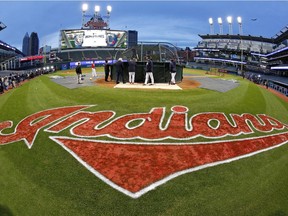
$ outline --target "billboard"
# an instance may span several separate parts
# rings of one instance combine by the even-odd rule
[[[77,48],[100,47],[108,47],[127,48],[127,34],[125,31],[109,30],[104,29],[102,30],[91,30],[79,29],[76,29],[72,30],[61,30],[61,49]]]
[[[92,63],[93,63],[98,66],[101,65],[99,66],[103,66],[105,64],[105,60],[95,60],[97,61],[93,60],[95,61],[89,60],[91,61],[80,61],[81,67],[85,68],[86,67],[91,67]],[[78,66],[79,61],[75,62],[76,61],[72,62],[69,63],[70,69],[72,69],[76,68],[77,64]],[[113,64],[117,62],[117,60],[108,60],[108,64],[112,65]],[[128,60],[123,60],[123,62],[127,61]]]

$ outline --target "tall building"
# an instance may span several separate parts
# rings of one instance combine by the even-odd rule
[[[29,43],[29,55],[33,56],[34,55],[38,55],[39,45],[39,41],[38,34],[34,32],[32,32],[30,36]]]
[[[23,39],[22,48],[22,53],[27,56],[28,54],[29,56],[29,42],[30,38],[28,33],[27,31]]]

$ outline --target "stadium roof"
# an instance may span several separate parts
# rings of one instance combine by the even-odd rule
[[[19,56],[24,56],[24,55],[21,51],[16,48],[11,46],[4,42],[0,40],[0,62],[2,62],[12,57]]]
[[[281,31],[276,34],[273,38],[275,41],[275,43],[280,43],[286,39],[288,39],[288,25],[284,27]]]
[[[203,39],[228,39],[247,40],[263,42],[274,43],[274,39],[272,38],[265,38],[261,36],[257,37],[259,36],[243,35],[236,34],[238,35],[229,35],[231,34],[221,35],[218,34],[214,35],[207,34],[205,35],[198,35]]]
[[[198,35],[203,39],[236,39],[241,40],[241,39],[245,40],[249,40],[263,42],[273,43],[278,44],[287,39],[288,39],[288,26],[287,24],[284,28],[279,31],[276,35],[271,38],[265,38],[261,36],[260,36],[242,35],[236,34],[238,35],[229,35],[231,34],[221,35],[218,34],[214,35],[208,35],[210,34],[204,35]]]
[[[21,51],[14,47],[9,45],[9,44],[6,43],[0,40],[0,49],[3,49],[9,51],[13,51],[18,54],[23,54]]]

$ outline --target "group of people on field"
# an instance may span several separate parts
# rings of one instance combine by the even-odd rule
[[[146,57],[145,72],[145,80],[143,85],[147,85],[150,78],[151,82],[150,85],[154,85],[153,64],[153,62],[149,55]],[[127,83],[126,82],[124,76],[124,66],[123,59],[119,58],[117,62],[113,65],[116,67],[116,84],[119,84],[122,79],[123,84]],[[128,62],[128,64],[129,84],[134,84],[135,82],[135,76],[136,72],[137,60],[136,58],[131,58]],[[175,85],[176,83],[175,79],[176,73],[176,61],[172,58],[169,64],[169,70],[171,75],[171,79],[168,84]],[[111,66],[108,62],[108,60],[105,60],[104,67],[105,77],[105,81],[108,82],[109,74],[112,81],[111,69],[110,71]],[[79,84],[82,83],[81,80],[82,73],[81,66],[80,62],[79,62],[76,68],[77,80]],[[92,77],[97,77],[96,69],[94,64],[93,62],[91,67],[92,71]]]

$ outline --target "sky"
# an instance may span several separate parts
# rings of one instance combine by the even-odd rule
[[[26,33],[37,32],[40,41],[39,46],[49,45],[53,48],[57,48],[59,44],[60,29],[80,29],[82,22],[82,4],[87,3],[89,7],[87,14],[93,14],[95,5],[99,5],[101,9],[100,14],[106,15],[106,7],[111,4],[112,10],[110,18],[110,29],[119,30],[134,30],[138,31],[138,41],[168,42],[180,47],[195,47],[200,40],[199,34],[210,34],[209,17],[214,20],[213,28],[215,34],[220,33],[219,26],[217,22],[217,17],[222,17],[223,21],[223,33],[228,35],[228,24],[226,20],[227,16],[232,16],[233,20],[232,25],[234,35],[239,33],[239,26],[236,20],[238,16],[242,17],[242,29],[244,35],[249,35],[266,37],[270,38],[276,35],[282,29],[288,25],[288,0],[284,1],[261,1],[257,0],[251,1],[193,1],[189,0],[181,1],[154,1],[150,0],[146,1],[127,1],[120,0],[106,1],[102,0],[98,1],[62,1],[57,0],[45,1],[13,1],[15,0],[6,1],[0,0],[0,22],[2,22],[8,27],[0,32],[0,40],[1,40],[21,50],[23,38]]]

